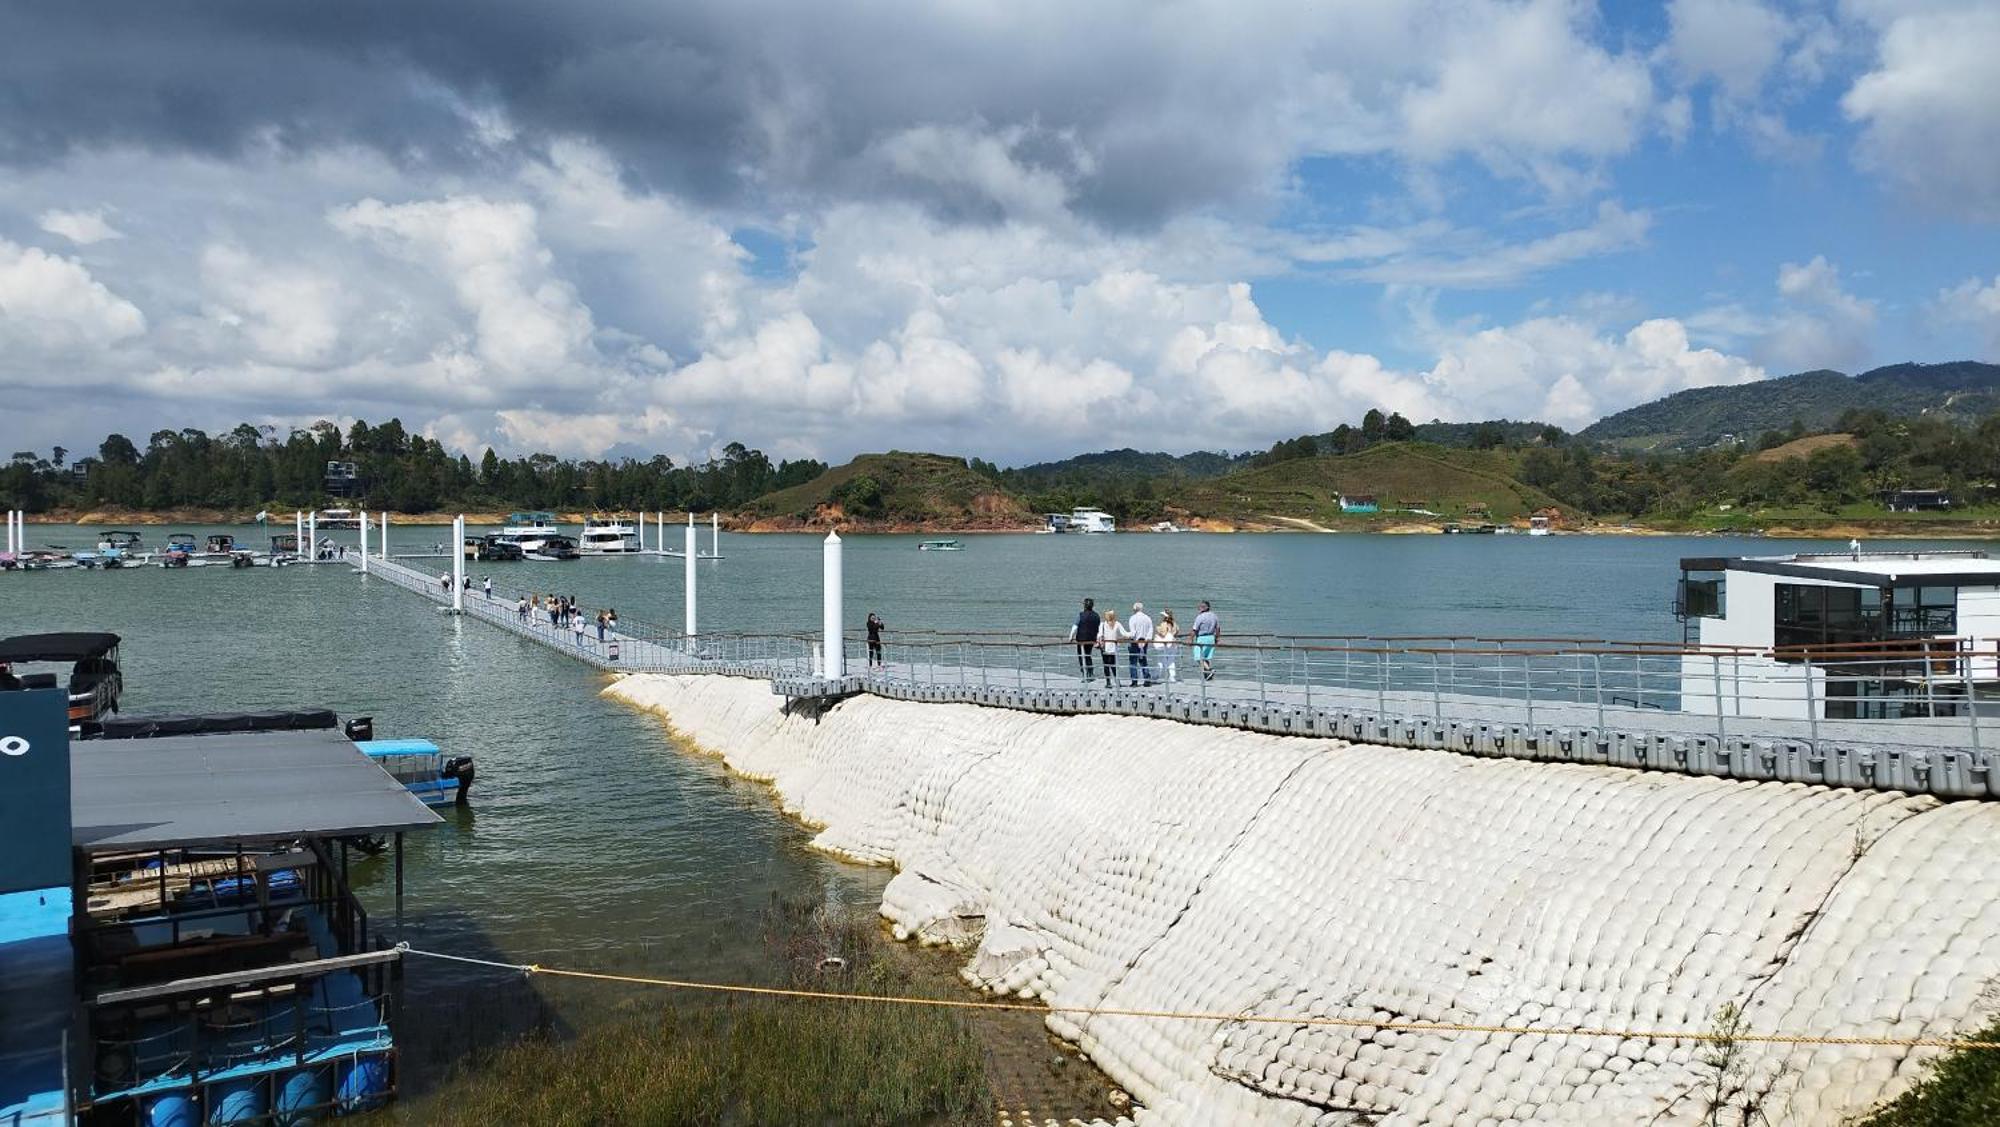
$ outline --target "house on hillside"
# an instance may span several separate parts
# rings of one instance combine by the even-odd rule
[[[324,488],[328,496],[343,498],[359,496],[361,492],[361,481],[356,462],[331,460],[326,463],[326,469],[323,481]]]
[[[1881,492],[1878,497],[1882,504],[1892,512],[1945,511],[1952,507],[1952,499],[1947,491],[1934,489],[1901,489]]]
[[[1365,494],[1350,495],[1342,493],[1338,499],[1342,514],[1374,514],[1380,511],[1378,499],[1374,496]]]

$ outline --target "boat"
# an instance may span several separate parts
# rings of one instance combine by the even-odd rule
[[[1116,520],[1109,514],[1097,509],[1086,507],[1076,507],[1070,515],[1068,529],[1073,532],[1090,533],[1114,533],[1116,529]]]
[[[509,562],[522,560],[525,556],[519,545],[496,534],[488,534],[484,536],[468,536],[463,543],[463,549],[466,559],[488,562]]]
[[[636,527],[617,517],[600,517],[594,515],[587,519],[578,546],[580,553],[586,555],[630,554],[639,550]]]
[[[1069,514],[1061,513],[1050,513],[1045,515],[1045,524],[1038,532],[1046,534],[1061,534],[1071,531],[1071,519]]]
[[[565,535],[552,534],[541,537],[533,548],[524,550],[524,557],[528,559],[562,561],[579,559],[580,555],[574,540]]]
[[[494,530],[493,534],[502,540],[516,545],[526,554],[531,554],[540,549],[545,539],[561,534],[552,512],[511,512],[500,529]]]
[[[349,885],[349,843],[368,835],[394,846],[395,899],[402,901],[403,837],[441,824],[441,818],[341,733],[329,712],[322,723],[256,726],[260,714],[202,718],[216,723],[75,739],[54,726],[52,693],[0,692],[0,731],[36,733],[31,754],[7,760],[9,784],[38,803],[31,817],[13,823],[7,933],[0,947],[0,1012],[8,1017],[0,1055],[6,1061],[5,1122],[31,1124],[305,1123],[377,1109],[396,1093],[397,959]]]
[[[321,529],[340,530],[359,530],[362,518],[353,510],[342,508],[331,508],[318,511],[316,519],[316,526]]]
[[[1547,536],[1552,534],[1551,520],[1547,515],[1537,514],[1530,517],[1527,535],[1534,536]]]
[[[953,539],[924,540],[918,545],[919,551],[950,552],[963,551],[963,546],[960,541]]]
[[[66,684],[69,699],[68,716],[73,733],[97,726],[107,714],[117,711],[124,684],[118,654],[120,638],[117,634],[64,632],[20,635],[0,640],[0,667],[9,670],[21,689],[55,688]],[[66,683],[56,672],[38,671],[23,674],[19,666],[69,665]]]
[[[433,741],[419,739],[356,740],[356,746],[427,806],[435,807],[466,804],[475,778],[475,766],[472,756],[446,756]],[[349,730],[353,731],[358,721],[349,721]]]
[[[1157,533],[1180,533],[1188,530],[1170,520],[1157,522],[1151,526],[1151,531]]]
[[[100,541],[100,550],[107,546],[123,554],[131,554],[143,550],[142,536],[135,532],[120,530],[113,530],[105,532]]]

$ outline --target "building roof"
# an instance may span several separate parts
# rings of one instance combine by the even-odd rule
[[[387,833],[428,828],[442,821],[337,730],[272,731],[75,742],[71,747],[72,843],[86,851],[137,850],[206,843],[267,841]]]
[[[2000,562],[1978,551],[1808,553],[1766,557],[1693,557],[1681,559],[1683,571],[1733,570],[1887,587],[1946,586],[2000,586]]]
[[[23,662],[74,662],[107,654],[120,644],[120,636],[108,633],[68,632],[21,635],[0,639],[0,663]]]

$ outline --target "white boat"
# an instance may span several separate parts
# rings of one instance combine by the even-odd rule
[[[331,508],[319,511],[316,521],[316,528],[334,530],[359,530],[361,517],[353,510],[341,508]]]
[[[624,522],[621,518],[593,516],[587,519],[578,545],[579,551],[585,555],[629,554],[639,551],[636,526]]]
[[[1552,534],[1550,518],[1544,515],[1538,514],[1530,517],[1528,535],[1533,536],[1547,536]]]
[[[959,540],[928,540],[921,542],[918,546],[920,551],[954,552],[963,550],[963,546]]]
[[[1045,525],[1037,531],[1046,534],[1059,534],[1071,531],[1071,519],[1068,514],[1060,513],[1048,513],[1046,517]]]
[[[1186,529],[1169,520],[1155,523],[1151,527],[1151,531],[1157,533],[1176,533],[1185,532]]]
[[[556,525],[553,514],[545,512],[517,512],[509,514],[501,528],[492,533],[499,541],[516,545],[526,554],[540,551],[549,538],[561,535],[561,529]]]
[[[1086,533],[1114,533],[1116,529],[1116,519],[1109,514],[1097,509],[1085,507],[1078,507],[1072,510],[1069,520],[1068,531]]]

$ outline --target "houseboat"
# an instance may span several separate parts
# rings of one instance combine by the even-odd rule
[[[1116,529],[1116,522],[1114,517],[1103,511],[1086,507],[1074,508],[1069,518],[1068,531],[1084,533],[1114,533]]]
[[[330,508],[318,511],[316,522],[316,527],[323,530],[359,530],[362,518],[354,510],[342,508]]]
[[[509,562],[523,560],[524,553],[517,543],[504,539],[496,533],[483,536],[468,536],[463,542],[463,551],[467,559],[488,562]]]
[[[579,553],[586,555],[634,554],[639,551],[637,528],[620,518],[591,516],[586,522],[578,544]]]
[[[1981,551],[1864,552],[1856,545],[1847,553],[1724,558],[1684,557],[1676,602],[1685,642],[1711,652],[1683,657],[1681,696],[1683,710],[1706,714],[1856,720],[1962,716],[2000,688],[2000,563]]]
[[[493,532],[500,540],[515,544],[526,554],[532,554],[540,550],[545,540],[561,534],[553,514],[546,512],[517,512],[509,514],[502,527]]]
[[[402,838],[441,820],[336,730],[245,731],[72,742],[63,728],[61,692],[0,691],[0,739],[23,750],[0,758],[0,792],[24,798],[24,816],[0,823],[0,920],[0,1111],[0,1122],[25,1125],[303,1123],[373,1110],[393,1097],[397,1083],[394,970],[402,954],[377,931],[349,885],[347,841],[362,837],[394,839],[399,904]]]
[[[1071,519],[1069,514],[1063,513],[1050,513],[1045,515],[1045,524],[1038,532],[1050,534],[1066,533],[1071,531],[1070,523]]]
[[[1529,518],[1528,536],[1547,536],[1552,534],[1551,518],[1546,514],[1536,513]]]
[[[953,539],[924,540],[918,545],[919,551],[940,552],[954,552],[963,550],[963,546],[960,541]]]

